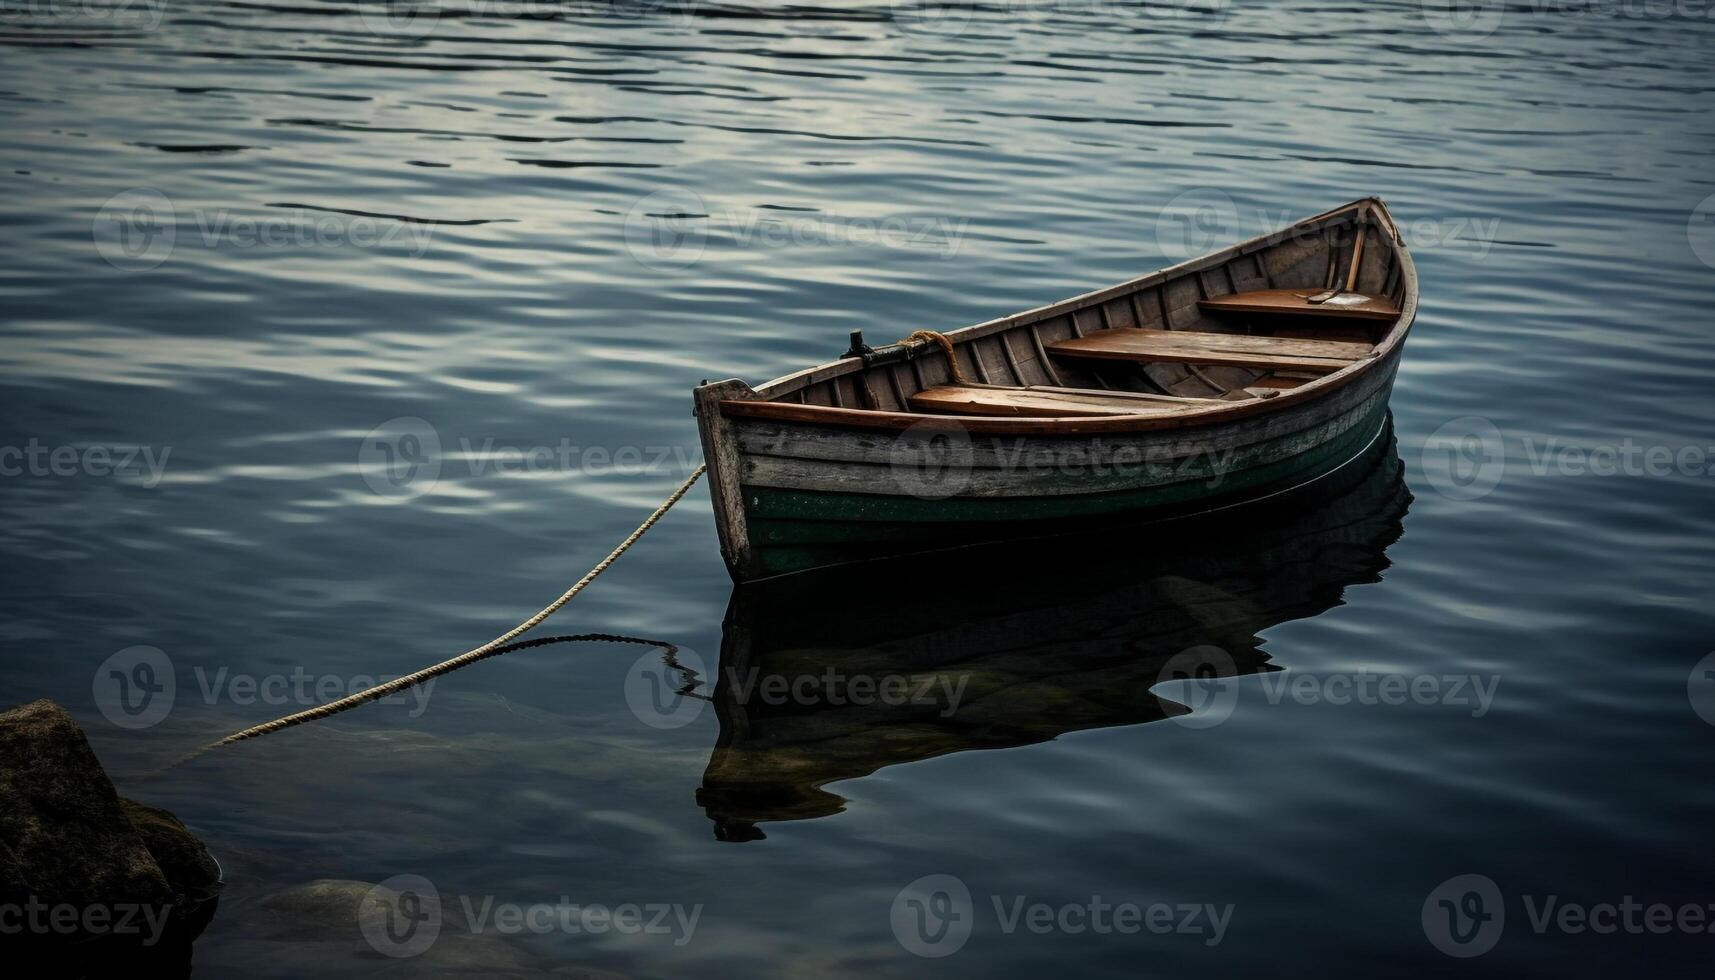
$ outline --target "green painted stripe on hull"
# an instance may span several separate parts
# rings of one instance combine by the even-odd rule
[[[866,557],[898,553],[902,543],[927,548],[973,540],[989,540],[1019,534],[1022,522],[1040,522],[1046,531],[1085,520],[1123,515],[1133,519],[1165,518],[1244,501],[1309,481],[1346,463],[1372,443],[1387,421],[1385,404],[1362,423],[1313,450],[1285,460],[1227,475],[1215,488],[1203,479],[1118,493],[1035,499],[1006,498],[926,500],[855,494],[746,489],[746,503],[756,499],[769,504],[754,511],[795,516],[751,517],[751,542],[763,575],[775,575]]]

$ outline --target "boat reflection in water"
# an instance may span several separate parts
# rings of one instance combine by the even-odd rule
[[[1361,456],[1309,489],[1209,519],[1137,528],[1115,533],[954,551],[916,559],[860,565],[737,588],[729,605],[713,699],[721,729],[696,797],[724,841],[762,839],[760,823],[825,817],[842,811],[845,800],[822,787],[896,765],[961,751],[1028,745],[1076,731],[1156,721],[1192,710],[1150,692],[1159,682],[1186,676],[1233,676],[1275,670],[1257,634],[1282,622],[1316,615],[1340,603],[1345,587],[1377,581],[1410,502],[1389,424]]]

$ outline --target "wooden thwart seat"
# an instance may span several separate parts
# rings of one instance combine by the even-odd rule
[[[1046,350],[1053,356],[1149,363],[1179,363],[1327,373],[1335,371],[1372,355],[1375,347],[1367,343],[1148,329],[1124,328],[1105,330],[1048,344]]]
[[[1387,298],[1346,292],[1324,303],[1312,304],[1307,298],[1325,291],[1313,289],[1273,289],[1237,293],[1200,300],[1199,309],[1212,314],[1243,314],[1321,318],[1327,320],[1394,321],[1400,314],[1399,307]]]
[[[1216,400],[1124,392],[1110,392],[1044,387],[1014,387],[979,385],[944,385],[923,390],[908,397],[911,409],[923,413],[1015,417],[1098,417],[1124,415],[1173,415],[1211,404]]]

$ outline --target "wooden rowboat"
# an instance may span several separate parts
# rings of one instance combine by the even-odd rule
[[[694,395],[723,556],[735,580],[750,581],[827,565],[1017,536],[1203,512],[1302,486],[1335,469],[1372,443],[1386,421],[1388,397],[1417,304],[1416,273],[1393,220],[1380,199],[1368,198],[1189,262],[1063,301],[940,335],[922,330],[895,344],[869,348],[855,332],[846,355],[754,388],[737,379],[700,385]]]

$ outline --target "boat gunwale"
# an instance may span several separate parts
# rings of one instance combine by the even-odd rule
[[[1413,261],[1383,200],[1370,196],[1226,248],[1139,277],[1070,298],[949,332],[948,338],[958,344],[1076,312],[1143,289],[1178,280],[1310,232],[1335,226],[1368,207],[1399,263],[1403,293],[1399,315],[1368,357],[1271,398],[1217,403],[1170,416],[1117,415],[1067,418],[936,415],[779,402],[774,400],[810,385],[865,369],[861,358],[842,358],[795,372],[746,392],[744,397],[719,400],[719,413],[725,417],[765,419],[853,429],[899,431],[913,428],[959,430],[973,433],[1005,435],[1080,435],[1198,427],[1280,411],[1318,399],[1397,357],[1414,320],[1418,303],[1418,282]]]

